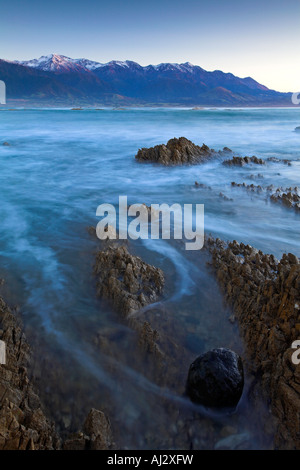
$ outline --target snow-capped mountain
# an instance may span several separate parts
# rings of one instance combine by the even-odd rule
[[[185,72],[192,73],[196,70],[194,69],[197,68],[202,69],[198,66],[195,66],[189,62],[188,62],[180,64],[176,63],[161,63],[157,65],[150,65],[144,68],[148,69],[153,68],[154,70],[161,71],[168,71]]]
[[[161,63],[157,65],[140,66],[138,63],[129,60],[123,61],[112,60],[112,61],[106,63],[102,63],[83,58],[75,59],[62,55],[55,54],[51,54],[46,56],[42,56],[38,59],[34,59],[25,61],[14,61],[14,63],[46,71],[59,72],[82,71],[86,70],[93,71],[97,69],[108,67],[109,68],[113,67],[127,69],[138,69],[143,70],[146,72],[156,71],[163,72],[170,72],[193,73],[197,70],[204,70],[188,62],[182,64],[174,63]]]
[[[73,59],[69,57],[62,55],[55,54],[51,54],[46,56],[42,56],[38,59],[34,59],[26,61],[14,61],[15,63],[29,67],[39,69],[45,71],[59,72],[84,71],[94,71],[95,69],[107,66],[116,66],[124,68],[128,68],[131,61],[113,61],[106,63],[101,63],[87,59],[83,58],[77,59]]]
[[[61,72],[68,72],[73,70],[80,71],[86,70],[93,71],[99,68],[107,67],[134,68],[138,67],[147,71],[155,70],[156,71],[172,71],[193,73],[195,67],[201,68],[188,62],[183,64],[173,63],[161,63],[157,65],[150,65],[143,67],[137,63],[132,61],[121,61],[113,60],[106,63],[102,63],[84,58],[74,59],[63,55],[51,54],[46,56],[42,56],[38,59],[34,59],[25,61],[14,61],[15,63],[26,66],[46,71]]]
[[[46,56],[42,56],[38,59],[34,59],[26,61],[15,61],[15,63],[25,66],[45,71],[58,72],[67,72],[76,71],[81,72],[87,69],[91,70],[93,66],[98,63],[82,59],[77,60],[61,55],[55,54],[51,54]]]
[[[290,95],[270,90],[250,77],[242,78],[218,70],[210,72],[188,62],[184,63],[163,63],[156,65],[142,66],[131,60],[121,61],[114,60],[106,63],[98,62],[84,58],[74,59],[60,54],[49,54],[33,60],[11,62],[0,60],[0,78],[7,83],[7,95],[13,98],[43,101],[60,102],[77,102],[105,104],[142,104],[193,106],[250,106],[273,105],[290,105]]]

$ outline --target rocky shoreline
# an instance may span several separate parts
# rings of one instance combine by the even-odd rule
[[[276,419],[275,449],[299,449],[300,373],[291,361],[292,342],[297,339],[300,329],[298,318],[300,306],[300,260],[292,254],[284,255],[279,262],[273,255],[266,255],[250,246],[233,242],[228,243],[208,237],[205,244],[211,255],[211,264],[226,300],[232,307],[245,343],[247,356],[247,366],[260,382],[266,403],[270,402],[271,410]],[[29,379],[26,368],[30,357],[30,349],[15,315],[1,298],[0,308],[1,338],[7,344],[7,364],[0,367],[1,406],[0,411],[0,449],[104,449],[115,448],[108,418],[99,410],[91,410],[81,430],[62,439],[45,415],[39,397]],[[162,331],[157,331],[150,322],[135,316],[142,308],[156,301],[162,293],[164,277],[162,272],[129,252],[128,248],[117,242],[102,242],[102,247],[96,258],[95,273],[101,286],[99,294],[108,298],[139,335],[141,348],[156,374],[151,378],[163,386],[162,376],[168,377],[167,383],[172,377],[172,366],[175,374],[176,360],[172,362],[172,354]],[[108,281],[111,277],[120,282]]]
[[[38,392],[29,377],[27,369],[31,360],[31,351],[22,328],[22,325],[17,313],[12,310],[0,296],[0,339],[5,343],[6,351],[6,364],[0,364],[0,450],[58,450],[62,449],[73,450],[96,449],[100,450],[114,448],[109,421],[102,411],[91,409],[83,426],[83,430],[72,434],[63,439],[56,430],[55,423],[51,422],[45,413]]]
[[[260,382],[266,403],[270,402],[272,413],[276,419],[276,434],[274,444],[277,449],[300,449],[300,432],[299,412],[300,406],[300,373],[291,361],[293,350],[290,345],[298,338],[300,327],[298,320],[300,305],[300,260],[292,254],[286,255],[279,261],[272,255],[267,255],[250,246],[233,242],[226,243],[206,236],[206,247],[211,254],[211,263],[226,300],[233,309],[246,347],[248,368]],[[169,357],[163,354],[156,341],[159,336],[158,332],[152,329],[150,323],[144,323],[142,330],[148,342],[148,351],[155,351],[160,358],[169,361]],[[102,262],[113,275],[120,275],[103,257],[107,250],[97,255],[97,263],[101,260],[96,271],[101,270]],[[128,317],[128,307],[125,299],[121,310],[119,301],[114,305]],[[114,283],[111,283],[112,292],[107,297],[114,299],[119,290],[114,290]],[[122,247],[121,251],[125,260],[129,255],[128,250]],[[212,388],[207,396],[213,396]],[[152,302],[158,298],[154,294]],[[116,262],[120,264],[121,255]],[[136,262],[130,257],[131,264]],[[101,286],[100,295],[104,292]],[[122,273],[126,272],[125,265]],[[133,311],[137,312],[136,305]],[[142,261],[138,259],[138,265]]]
[[[5,342],[6,348],[6,364],[0,365],[0,450],[48,450],[60,448],[61,444],[60,440],[53,426],[46,417],[43,411],[39,397],[34,390],[32,385],[28,377],[27,370],[30,354],[30,349],[17,317],[0,297],[0,322],[1,340]]]
[[[275,443],[275,448],[294,449],[300,449],[300,422],[299,418],[300,402],[300,370],[291,360],[294,351],[291,347],[293,342],[299,338],[300,326],[299,320],[300,298],[300,266],[299,259],[292,254],[284,255],[279,262],[273,255],[267,255],[248,245],[234,241],[228,244],[218,239],[209,238],[207,242],[212,254],[212,264],[227,302],[233,307],[246,347],[250,366],[259,377],[265,394],[265,399],[270,401],[272,411],[277,420]]]

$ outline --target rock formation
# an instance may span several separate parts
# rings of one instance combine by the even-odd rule
[[[268,160],[266,161],[269,161],[275,163],[282,163],[287,165],[290,166],[292,165],[290,160],[286,159],[280,159],[276,157],[270,157],[266,159]]]
[[[67,437],[62,445],[62,441],[55,430],[54,424],[45,416],[40,399],[28,376],[27,367],[30,362],[30,348],[27,342],[20,323],[14,313],[0,297],[0,339],[5,343],[6,355],[6,364],[0,364],[0,450],[58,450],[62,448],[71,450],[86,449],[109,449],[113,446],[112,435],[109,422],[104,413],[98,410],[92,409],[86,419],[82,432],[76,433]]]
[[[208,159],[217,154],[215,151],[204,144],[200,147],[184,137],[174,138],[169,140],[166,145],[164,144],[149,148],[143,148],[139,150],[135,157],[140,162],[150,162],[157,163],[169,166],[173,165],[196,164],[206,162]],[[230,153],[230,149],[224,148],[222,152],[218,153]]]
[[[242,183],[231,182],[231,186],[234,187],[244,188],[248,191],[259,193],[267,192],[266,193],[269,199],[273,202],[280,203],[289,208],[292,208],[298,211],[300,210],[300,195],[298,187],[290,187],[285,189],[281,187],[280,188],[276,188],[272,185],[265,187],[258,185]]]
[[[113,245],[109,245],[106,249],[97,254],[95,266],[94,270],[97,277],[97,282],[98,294],[103,298],[110,300],[116,310],[127,316],[137,311],[156,300],[161,293],[164,285],[164,277],[162,272],[159,268],[149,265],[136,256],[130,254],[125,246]]]
[[[281,203],[287,207],[297,209],[295,210],[300,211],[300,199],[299,190],[296,186],[295,188],[289,188],[286,190],[282,190],[282,188],[277,189],[275,193],[272,194],[270,198],[273,202],[277,202]]]
[[[64,450],[108,450],[113,448],[114,444],[112,440],[112,433],[109,421],[103,412],[99,411],[94,408],[90,410],[83,427],[83,431],[80,431],[69,436],[67,440],[65,440],[63,447]]]
[[[209,238],[207,242],[212,254],[212,263],[216,271],[217,277],[229,304],[233,307],[235,315],[239,323],[241,333],[245,341],[249,360],[257,376],[261,378],[261,382],[265,393],[266,400],[270,400],[272,412],[278,421],[275,442],[276,448],[289,448],[300,449],[300,421],[299,417],[300,403],[300,367],[292,363],[292,343],[300,337],[300,324],[299,320],[300,304],[300,268],[299,259],[293,254],[283,255],[279,262],[273,255],[264,254],[250,246],[235,241],[227,244],[218,239],[214,240]]]
[[[249,157],[248,156],[242,157],[235,157],[235,155],[232,159],[226,160],[222,163],[225,165],[230,166],[243,166],[247,164],[251,164],[252,163],[261,165],[265,164],[265,161],[255,156]]]
[[[27,368],[29,357],[29,347],[21,328],[15,316],[3,300],[0,297],[0,339],[5,342],[6,348],[6,364],[0,364],[0,450],[22,450],[45,449],[49,450],[59,448],[60,442],[52,424],[48,420],[42,411],[40,399],[34,390],[27,373]]]

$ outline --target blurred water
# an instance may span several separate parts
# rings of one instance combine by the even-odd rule
[[[77,406],[84,408],[98,400],[101,405],[119,411],[116,427],[120,428],[122,446],[144,448],[158,445],[151,434],[158,425],[153,418],[151,407],[155,406],[160,424],[165,423],[162,433],[173,433],[165,426],[170,417],[167,406],[155,401],[150,405],[148,394],[157,394],[159,389],[150,383],[138,366],[132,367],[131,354],[136,348],[134,334],[108,306],[96,299],[92,268],[96,244],[85,228],[97,224],[96,207],[103,202],[117,204],[119,195],[128,195],[128,203],[205,203],[205,231],[226,239],[237,239],[280,257],[286,251],[300,256],[300,215],[291,210],[269,202],[264,194],[252,194],[241,188],[231,188],[231,181],[288,187],[299,185],[300,165],[300,135],[292,131],[299,125],[300,118],[298,109],[209,109],[205,110],[171,109],[133,109],[120,111],[21,110],[0,112],[1,141],[9,141],[10,147],[0,145],[0,276],[7,278],[10,289],[9,296],[20,305],[27,331],[45,344],[50,336],[49,352],[61,355],[72,371],[69,379],[70,391],[87,375],[83,399],[79,397]],[[135,249],[145,260],[163,268],[167,278],[167,289],[164,301],[173,311],[181,336],[177,341],[184,341],[192,360],[203,347],[232,346],[243,351],[235,327],[228,322],[228,314],[214,279],[200,259],[165,241],[149,241],[136,244]],[[292,160],[292,167],[279,162],[233,169],[222,165],[222,159],[216,159],[204,165],[174,168],[139,164],[133,159],[139,148],[152,146],[182,135],[200,145],[204,143],[217,150],[228,146],[238,155],[256,155],[263,158],[273,157]],[[113,367],[104,368],[105,357],[99,358],[92,346],[93,331],[109,329],[118,332],[119,357]],[[247,430],[247,414],[250,406],[247,402],[237,418],[240,432]],[[122,381],[123,399],[116,393],[120,373],[127,377]],[[209,447],[214,439],[209,432],[200,447]],[[259,447],[264,445],[262,436],[254,436],[251,443]],[[212,189],[194,187],[195,180]],[[220,191],[233,200],[226,201],[219,197]],[[98,385],[107,389],[108,396],[99,392]],[[57,378],[57,394],[61,387]],[[259,173],[264,177],[252,180]],[[187,369],[189,364],[180,364]]]

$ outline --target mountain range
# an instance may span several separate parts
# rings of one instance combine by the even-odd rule
[[[291,106],[291,93],[281,93],[267,88],[250,77],[240,78],[230,73],[225,73],[218,70],[210,72],[188,62],[182,64],[172,63],[162,63],[158,65],[142,66],[132,61],[113,61],[106,63],[101,63],[82,58],[74,59],[61,55],[53,54],[27,61],[10,61],[0,60],[0,80],[5,81],[6,85],[8,103],[44,106],[85,106],[117,106],[124,105],[141,106],[146,105],[169,106]]]

